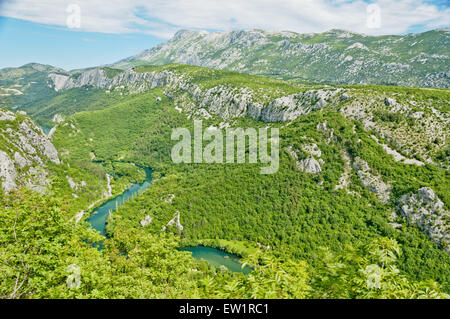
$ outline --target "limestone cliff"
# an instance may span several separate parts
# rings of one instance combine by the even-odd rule
[[[50,181],[48,175],[47,167],[49,163],[60,164],[60,160],[56,149],[50,140],[39,126],[34,123],[24,112],[20,112],[14,113],[5,109],[0,109],[0,181],[3,192],[8,192],[21,186],[27,186],[38,191],[43,192]]]

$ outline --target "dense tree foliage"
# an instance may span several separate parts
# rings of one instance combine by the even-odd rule
[[[251,274],[233,273],[212,267],[203,262],[192,259],[187,252],[177,251],[181,239],[169,234],[152,235],[142,229],[113,227],[113,236],[105,242],[104,250],[100,251],[89,244],[102,238],[82,225],[74,226],[73,220],[68,216],[63,202],[25,190],[20,190],[0,199],[0,262],[0,297],[5,298],[248,298],[438,298],[449,297],[442,293],[439,286],[434,282],[418,283],[408,281],[395,266],[401,248],[393,239],[380,239],[367,246],[345,250],[338,255],[333,255],[327,250],[320,258],[320,263],[312,271],[305,262],[276,257],[270,252],[258,250],[244,259],[244,265],[249,264],[254,268]]]

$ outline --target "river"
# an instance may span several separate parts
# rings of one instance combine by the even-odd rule
[[[47,125],[37,123],[41,126],[41,127],[46,135],[49,133],[52,128],[53,127],[51,127]]]
[[[120,195],[111,199],[97,207],[94,208],[90,214],[89,219],[88,217],[87,222],[91,224],[91,227],[100,232],[104,236],[106,236],[106,226],[108,217],[110,213],[112,213],[125,202],[131,198],[138,195],[142,192],[149,188],[151,184],[151,178],[152,170],[148,168],[144,168],[146,175],[145,181],[142,183],[135,183],[128,189]]]
[[[182,251],[187,251],[191,252],[193,257],[199,260],[205,260],[211,265],[217,268],[226,267],[229,271],[236,272],[241,272],[245,274],[250,273],[253,269],[247,266],[243,268],[241,263],[239,261],[240,257],[215,248],[204,246],[198,245],[200,246],[187,247],[182,249]]]
[[[106,227],[109,214],[111,214],[124,203],[131,198],[137,196],[150,187],[152,178],[152,170],[148,168],[144,168],[146,175],[145,181],[142,183],[136,183],[134,184],[120,195],[111,199],[100,205],[92,210],[88,219],[86,220],[92,228],[96,230],[102,235],[106,237]],[[227,269],[233,272],[241,272],[245,274],[250,273],[253,269],[247,266],[243,268],[238,256],[214,248],[203,246],[196,246],[180,249],[184,251],[191,251],[193,258],[200,260],[204,260],[215,267],[219,268],[223,265]],[[103,249],[103,243],[94,243],[99,249]]]

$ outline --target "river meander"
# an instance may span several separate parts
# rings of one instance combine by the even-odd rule
[[[97,230],[102,235],[106,237],[106,226],[109,215],[131,198],[138,196],[144,191],[150,187],[152,178],[152,170],[148,168],[143,168],[145,171],[146,177],[143,183],[135,183],[120,195],[113,198],[94,208],[91,212],[87,221],[93,229]],[[241,272],[245,274],[250,273],[253,269],[247,266],[243,268],[238,256],[226,252],[215,248],[203,246],[195,246],[180,249],[184,251],[191,251],[193,258],[200,260],[205,260],[211,265],[217,268],[224,267],[230,271],[235,272]],[[103,248],[103,243],[96,243],[99,249]]]

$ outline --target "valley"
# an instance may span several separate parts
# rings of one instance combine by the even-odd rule
[[[336,50],[376,51],[376,44],[393,39],[364,37],[335,31],[320,35],[275,34],[259,31],[215,35],[181,31],[167,43],[113,65],[69,72],[54,67],[35,64],[0,70],[0,86],[23,85],[22,95],[0,96],[1,221],[0,295],[17,298],[419,298],[448,298],[450,291],[450,244],[449,107],[448,75],[441,75],[447,57],[433,57],[443,65],[433,64],[434,71],[415,67],[409,72],[385,80],[402,86],[384,85],[377,80],[385,76],[372,70],[374,77],[337,80],[339,73],[327,78],[311,69],[303,75],[311,81],[303,81],[289,63],[291,49],[320,53],[328,48],[321,42],[336,39]],[[171,158],[173,129],[182,127],[194,132],[194,120],[201,120],[204,128],[225,133],[232,128],[279,129],[279,168],[276,173],[263,175],[257,163],[174,163]],[[282,45],[287,48],[277,77],[273,66],[255,69],[256,60],[276,54],[257,50],[244,67],[227,50],[239,56],[244,42],[267,49]],[[437,44],[436,52],[446,47],[449,31],[441,30],[414,36],[425,45]],[[81,268],[81,289],[66,287],[67,267],[74,264]],[[412,46],[412,36],[397,37],[396,47]],[[326,65],[333,65],[333,54],[327,52]],[[24,283],[19,289],[11,290],[16,280]],[[250,146],[245,147],[245,159],[250,157]],[[101,250],[92,247],[101,242]],[[216,47],[222,42],[224,52]]]

